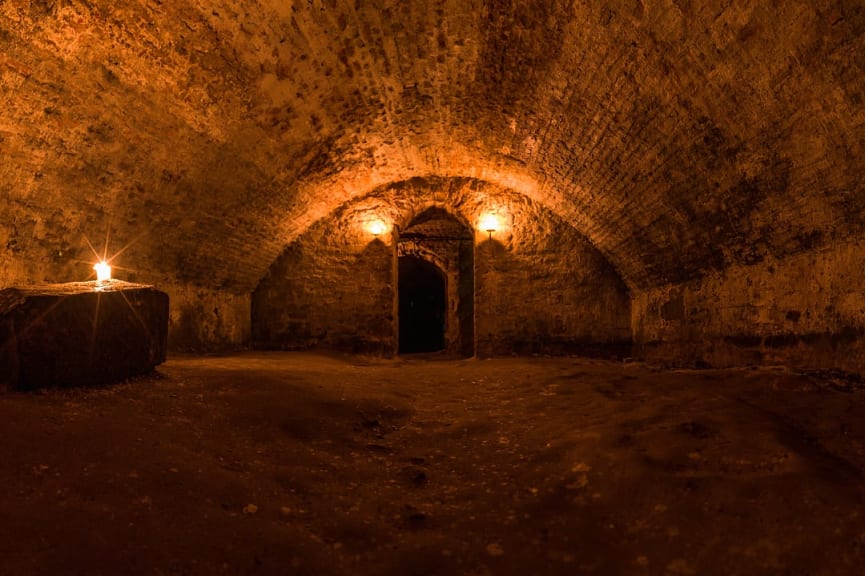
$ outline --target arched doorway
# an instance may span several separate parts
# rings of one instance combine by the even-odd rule
[[[441,350],[449,355],[472,356],[474,351],[474,234],[469,226],[443,208],[434,206],[426,209],[413,218],[405,228],[399,232],[397,246],[398,266],[398,353],[418,351],[418,345],[425,351]],[[410,315],[419,313],[416,307],[413,311],[407,301],[428,303],[436,308],[423,330],[430,333],[425,336],[414,333],[419,322]],[[408,292],[426,272],[430,291],[435,285],[436,295],[429,294],[412,297]]]
[[[398,258],[399,280],[399,353],[431,352],[444,350],[447,312],[447,286],[444,272],[432,263],[414,256],[402,256]]]

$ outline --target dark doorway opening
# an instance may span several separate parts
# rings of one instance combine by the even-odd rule
[[[446,315],[447,307],[446,297],[447,291],[445,275],[436,265],[415,256],[401,256],[398,263],[399,275],[398,281],[399,291],[399,353],[431,352],[444,350],[445,346]]]

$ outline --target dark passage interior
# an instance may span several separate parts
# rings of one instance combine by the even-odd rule
[[[399,353],[408,353],[431,352],[443,350],[445,346],[445,337],[447,304],[446,299],[446,283],[444,274],[437,266],[420,258],[412,256],[399,257]]]

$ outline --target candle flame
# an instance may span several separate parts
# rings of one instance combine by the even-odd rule
[[[111,274],[112,270],[110,265],[104,261],[100,261],[93,266],[93,268],[96,272],[98,282],[99,281],[106,281],[111,280]]]

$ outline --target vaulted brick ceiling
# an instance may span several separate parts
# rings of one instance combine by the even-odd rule
[[[713,269],[811,249],[863,234],[865,216],[865,11],[858,0],[705,0],[248,0],[10,0],[0,3],[0,239],[7,263],[29,258],[49,281],[73,269],[85,236],[99,245],[110,228],[112,250],[129,245],[122,260],[147,275],[249,292],[289,240],[347,201],[413,178],[474,178],[530,196],[585,234],[611,261],[629,285],[637,289],[692,278]]]

